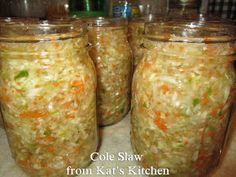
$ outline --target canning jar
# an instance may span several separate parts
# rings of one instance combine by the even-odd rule
[[[13,157],[18,165],[30,176],[37,177],[51,177],[66,176],[66,169],[69,165],[73,168],[82,168],[87,166],[90,162],[90,154],[96,150],[97,146],[96,100],[96,83],[95,70],[86,48],[87,42],[84,37],[85,33],[81,22],[73,20],[58,21],[40,21],[34,20],[8,19],[0,24],[0,64],[1,68],[0,77],[0,89],[1,107],[9,143]]]
[[[143,42],[143,36],[144,30],[145,18],[134,18],[129,21],[128,29],[129,33],[129,40],[130,46],[132,50],[134,62],[134,66],[135,68],[141,59],[143,54],[143,50],[142,46]]]
[[[207,21],[202,18],[197,21],[169,20],[147,23],[145,27],[145,37],[144,46],[146,51],[134,74],[132,89],[131,138],[133,149],[136,153],[144,155],[140,164],[145,168],[169,168],[170,176],[181,177],[203,177],[213,169],[217,164],[221,155],[226,133],[230,122],[230,115],[232,108],[232,103],[235,98],[233,91],[235,87],[235,72],[233,66],[235,55],[236,39],[235,28],[232,24],[211,20]]]
[[[136,68],[138,63],[139,63],[143,56],[144,48],[143,50],[144,32],[144,27],[145,23],[153,21],[162,18],[156,15],[150,14],[148,16],[144,17],[140,17],[132,18],[129,20],[128,29],[128,40],[130,44],[130,46],[132,50],[133,56],[133,60],[134,68]]]
[[[122,119],[126,115],[129,110],[130,106],[130,94],[132,58],[131,50],[128,43],[127,38],[127,25],[126,20],[121,19],[102,18],[100,17],[98,18],[87,19],[88,27],[88,37],[91,47],[89,53],[95,64],[96,69],[97,73],[98,85],[97,95],[98,117],[100,125],[107,125],[115,123]]]

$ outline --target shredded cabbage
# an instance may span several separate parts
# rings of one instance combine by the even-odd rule
[[[232,63],[235,44],[229,42],[209,44],[201,43],[167,42],[158,42],[150,40],[145,40],[145,46],[147,49],[143,59],[136,69],[133,80],[132,93],[132,122],[131,138],[134,151],[139,154],[143,155],[142,165],[145,167],[153,166],[157,168],[169,168],[171,175],[181,177],[198,177],[203,176],[213,168],[219,160],[229,120],[230,106],[234,98],[231,94],[231,90],[235,82],[235,75]]]
[[[31,176],[40,177],[51,177],[66,176],[66,167],[81,168],[87,166],[90,162],[90,154],[96,150],[97,146],[96,99],[96,87],[95,70],[93,64],[86,51],[84,38],[70,38],[66,35],[46,36],[52,40],[48,41],[28,42],[0,42],[0,60],[1,64],[0,79],[0,93],[3,115],[10,146],[14,158],[21,168]],[[45,38],[45,36],[38,36],[38,38]],[[64,38],[59,40],[56,38]]]
[[[131,50],[128,43],[126,35],[126,29],[122,26],[117,27],[107,26],[98,27],[94,26],[95,27],[89,27],[88,32],[89,41],[92,45],[89,51],[89,53],[95,64],[97,72],[98,85],[97,96],[97,100],[99,123],[101,125],[107,125],[115,123],[122,119],[126,115],[129,110],[130,104],[131,63],[132,56],[131,54]]]

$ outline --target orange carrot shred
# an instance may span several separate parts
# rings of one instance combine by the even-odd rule
[[[19,117],[22,118],[41,118],[46,117],[50,114],[46,111],[30,111],[28,112],[23,112],[19,114]]]
[[[56,151],[56,149],[52,146],[48,146],[47,151],[52,153]]]
[[[203,98],[201,102],[202,102],[202,105],[207,105],[209,102],[208,93],[207,92],[203,94]]]
[[[36,137],[36,140],[39,141],[54,141],[55,139],[55,137],[49,136],[40,136]]]
[[[164,121],[161,120],[161,113],[160,112],[156,112],[156,116],[155,121],[156,126],[160,128],[161,130],[166,131],[167,131],[167,127]]]
[[[75,92],[78,93],[80,93],[84,91],[84,83],[82,81],[78,81],[76,80],[72,82],[72,86],[77,88]]]
[[[150,67],[152,65],[148,63],[144,63],[143,67],[144,66],[146,68]]]
[[[168,85],[165,84],[161,86],[161,88],[165,94],[167,92],[170,90]]]

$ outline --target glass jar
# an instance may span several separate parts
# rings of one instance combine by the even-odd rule
[[[81,22],[72,20],[56,21],[44,21],[12,19],[8,19],[0,24],[0,64],[1,68],[0,77],[0,90],[1,106],[8,139],[12,154],[17,163],[28,175],[36,177],[51,177],[66,176],[66,169],[69,165],[73,168],[82,168],[87,166],[90,162],[90,154],[96,150],[97,146],[96,97],[96,83],[95,70],[92,61],[88,55],[86,48],[87,42],[84,37],[85,33]]]
[[[88,37],[91,47],[89,53],[95,64],[97,72],[98,85],[97,96],[98,116],[100,125],[107,125],[115,123],[122,119],[126,115],[129,110],[130,106],[130,92],[132,57],[131,50],[128,43],[127,38],[127,24],[125,20],[121,19],[101,18],[93,18],[87,19],[88,25]]]
[[[0,127],[3,128],[3,120],[1,110],[0,113]]]
[[[128,29],[129,33],[128,38],[133,55],[134,61],[134,67],[135,69],[138,63],[139,63],[143,56],[144,48],[143,50],[144,32],[144,27],[145,23],[153,21],[155,19],[161,18],[159,17],[151,14],[145,17],[139,17],[130,19],[128,26]]]
[[[141,165],[145,168],[169,168],[170,172],[170,176],[181,177],[202,177],[209,173],[217,164],[221,155],[226,133],[230,120],[230,115],[232,108],[232,101],[236,98],[232,91],[235,86],[235,72],[233,66],[233,62],[235,59],[235,51],[236,41],[235,26],[226,23],[211,21],[206,21],[201,19],[198,21],[186,21],[170,20],[148,23],[145,27],[145,37],[144,46],[147,50],[135,71],[132,88],[131,139],[134,152],[143,155]]]
[[[130,20],[128,25],[129,35],[129,40],[130,46],[132,50],[134,61],[134,68],[135,68],[141,59],[143,55],[143,50],[142,46],[143,42],[143,36],[144,30],[145,18],[135,18]]]
[[[30,17],[41,18],[45,18],[47,14],[47,7],[50,0],[13,0],[8,0],[9,4],[6,4],[5,7],[2,8],[6,9],[9,8],[10,12],[9,16],[18,17],[25,17],[29,18]]]
[[[69,0],[50,0],[48,3],[47,8],[47,12],[46,19],[57,18],[66,18],[69,14]]]

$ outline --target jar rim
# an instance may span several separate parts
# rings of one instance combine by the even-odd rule
[[[85,34],[85,27],[81,20],[77,19],[69,18],[65,18],[45,20],[41,20],[36,18],[14,18],[8,17],[6,18],[0,18],[0,41],[16,42],[18,41],[22,42],[27,41],[41,41],[56,40],[54,39],[61,40],[71,38],[79,37]]]
[[[126,27],[128,23],[129,22],[125,19],[123,18],[119,18],[103,17],[84,17],[80,18],[83,19],[84,23],[86,23],[88,27]]]
[[[199,19],[195,20],[191,19],[180,19],[176,18],[176,19],[165,18],[156,20],[151,22],[147,22],[145,25],[144,36],[149,39],[153,40],[166,41],[178,42],[201,43],[208,43],[225,42],[236,41],[236,27],[233,23],[235,22],[228,20],[224,20],[217,18],[211,18],[207,17],[199,16]]]
[[[129,23],[143,23],[154,22],[158,20],[160,20],[166,17],[160,16],[157,14],[150,14],[146,16],[136,17],[134,17],[129,19]]]

